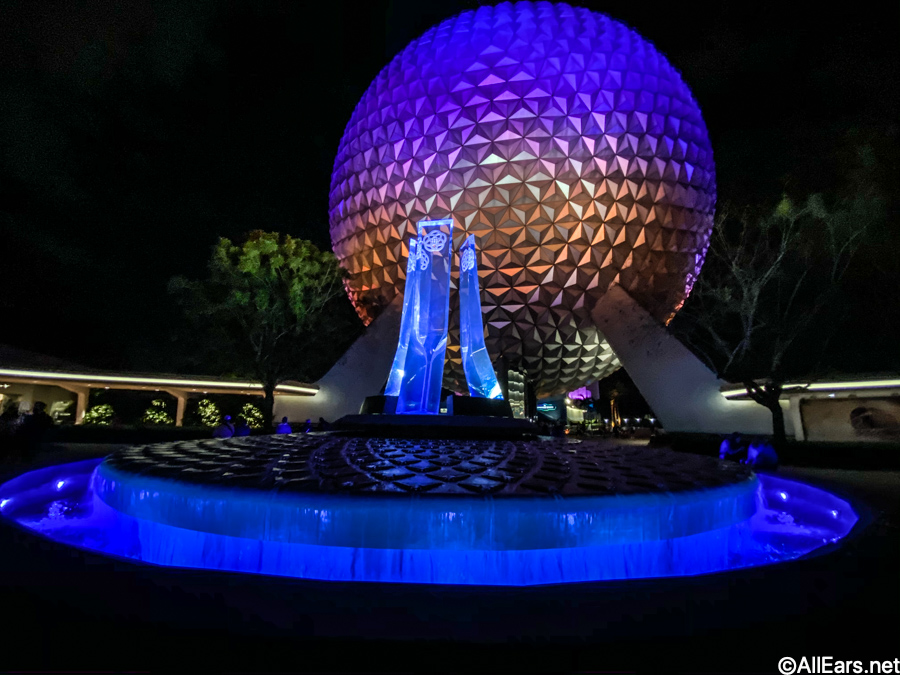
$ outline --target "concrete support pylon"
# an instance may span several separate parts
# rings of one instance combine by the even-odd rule
[[[81,386],[76,384],[60,383],[58,386],[75,394],[77,398],[76,401],[75,424],[80,425],[84,423],[84,416],[87,410],[89,402],[89,397],[90,389],[86,386]]]
[[[188,394],[187,390],[167,388],[164,391],[172,396],[176,398],[177,403],[176,412],[175,425],[178,427],[183,426],[183,422]]]
[[[753,401],[730,401],[721,396],[721,387],[726,384],[644,309],[617,283],[609,288],[596,305],[592,313],[594,323],[605,337],[635,384],[666,430],[670,432],[683,432],[725,434],[736,431],[746,434],[772,434],[771,412]],[[786,421],[790,436],[792,420],[788,417]]]

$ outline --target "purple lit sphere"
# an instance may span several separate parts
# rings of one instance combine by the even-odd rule
[[[571,390],[613,372],[620,365],[589,313],[609,286],[617,281],[661,321],[668,321],[682,304],[701,266],[713,224],[715,186],[712,150],[700,111],[680,75],[652,45],[626,26],[601,14],[563,4],[519,2],[465,12],[434,27],[403,50],[374,80],[354,111],[337,151],[330,194],[330,230],[335,253],[349,273],[348,290],[358,312],[367,323],[404,288],[407,243],[420,219],[454,218],[455,247],[470,233],[476,236],[488,352],[526,370],[541,395]],[[458,300],[452,292],[447,386],[464,390],[458,338]]]

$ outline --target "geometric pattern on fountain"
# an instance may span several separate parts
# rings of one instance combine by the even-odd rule
[[[570,390],[612,372],[620,365],[589,317],[592,308],[611,283],[618,282],[661,321],[668,321],[683,303],[703,262],[713,223],[715,180],[712,150],[699,108],[679,74],[651,44],[626,26],[601,14],[560,4],[519,2],[471,10],[435,26],[401,52],[380,72],[356,106],[339,146],[332,177],[329,211],[331,237],[336,255],[349,274],[347,289],[357,310],[366,323],[404,287],[406,246],[418,220],[453,217],[456,225],[454,248],[471,233],[480,251],[488,350],[494,360],[503,353],[513,366],[524,367],[542,395]],[[452,291],[447,385],[465,391],[459,351],[458,300]]]
[[[752,472],[744,465],[703,456],[646,447],[618,447],[612,441],[594,440],[503,441],[421,440],[294,434],[215,440],[205,440],[129,447],[112,454],[104,461],[113,469],[148,477],[242,489],[319,493],[376,492],[476,495],[481,494],[525,495],[611,495],[713,489],[746,481]]]

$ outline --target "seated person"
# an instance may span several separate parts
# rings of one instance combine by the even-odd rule
[[[234,436],[238,437],[247,436],[251,435],[251,430],[246,421],[243,417],[238,417],[234,429]]]
[[[213,430],[213,438],[230,438],[235,435],[235,428],[231,420],[231,416],[227,414],[224,418],[222,423]]]
[[[772,445],[766,440],[762,438],[757,438],[749,445],[747,458],[742,462],[751,466],[755,469],[773,469],[777,468],[778,462],[778,457]]]
[[[288,421],[287,416],[283,417],[281,422],[276,429],[276,433],[281,434],[288,434],[292,433],[292,429]]]
[[[723,460],[741,461],[741,456],[746,450],[746,444],[738,432],[734,432],[724,438],[720,445],[719,454],[719,458]]]

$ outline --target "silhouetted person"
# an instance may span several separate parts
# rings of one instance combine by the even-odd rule
[[[48,429],[54,425],[53,420],[46,411],[46,403],[39,401],[34,404],[32,412],[25,416],[19,428],[19,434],[23,442],[23,449],[27,458],[30,459],[34,457]]]
[[[249,436],[251,434],[251,430],[246,421],[243,417],[238,417],[235,424],[234,429],[234,436],[239,437]]]
[[[318,431],[325,431],[330,429],[330,425],[324,418],[320,416],[318,422]]]
[[[52,427],[54,424],[52,417],[46,412],[46,403],[39,401],[34,403],[34,407],[32,413],[26,417],[26,423],[33,425],[43,430]]]
[[[310,433],[312,430],[312,424],[311,419],[307,419],[304,426],[304,433]]]
[[[283,417],[281,422],[276,429],[276,433],[281,434],[288,434],[292,433],[292,429],[288,421],[288,417]]]
[[[0,416],[0,436],[7,437],[12,436],[19,422],[19,417],[18,406],[10,403]]]
[[[12,403],[8,405],[0,417],[0,456],[4,459],[11,458],[16,458],[20,455],[21,451],[22,440],[19,434],[20,415],[17,404]]]
[[[229,438],[235,436],[235,426],[232,424],[230,415],[226,415],[220,425],[216,427],[213,433],[213,438]]]

